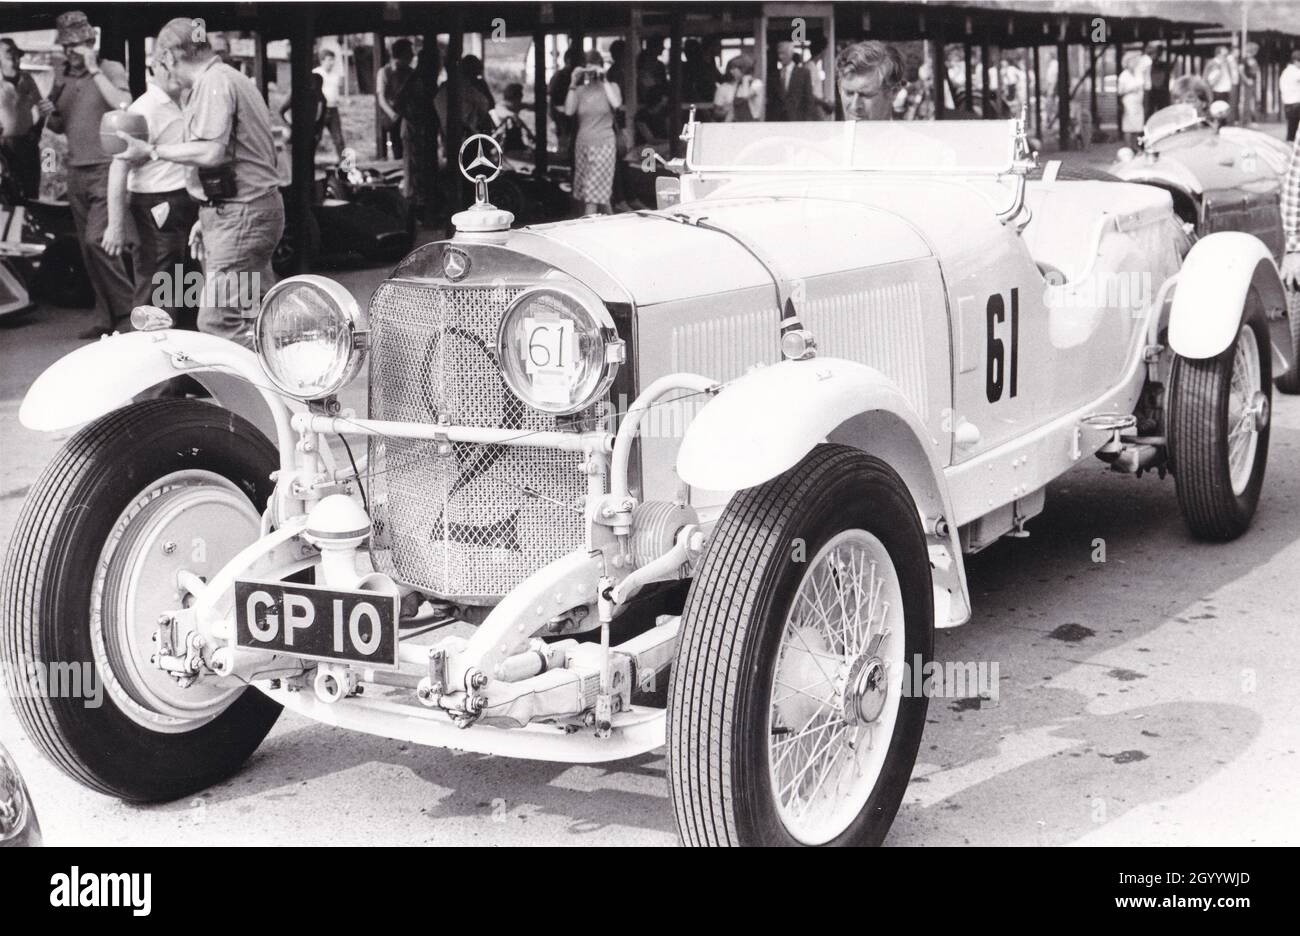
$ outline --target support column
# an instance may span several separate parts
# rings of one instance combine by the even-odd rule
[[[254,52],[253,67],[254,73],[253,78],[264,101],[268,101],[268,81],[266,47],[265,35],[260,31],[253,32]]]
[[[1034,125],[1036,129],[1036,135],[1041,141],[1043,138],[1043,132],[1041,98],[1041,77],[1039,53],[1039,45],[1033,45],[1031,52],[1031,56],[1033,72],[1034,118]]]
[[[972,46],[968,38],[964,42],[965,85],[966,109],[968,113],[973,113],[974,85],[973,61]]]
[[[936,37],[927,43],[931,55],[932,67],[933,103],[934,119],[938,120],[945,119],[946,111],[946,96],[947,78],[943,39]]]
[[[623,97],[624,109],[629,125],[632,125],[639,106],[639,100],[636,64],[641,51],[642,8],[640,4],[632,4],[629,14],[629,28],[625,40],[625,52],[622,64],[623,72]]]
[[[145,36],[141,33],[134,33],[127,39],[127,61],[129,85],[133,97],[138,97],[145,92],[147,75],[146,65]]]
[[[1117,135],[1117,140],[1123,141],[1123,99],[1119,91],[1119,77],[1123,68],[1123,42],[1117,39],[1114,44],[1116,75],[1116,103],[1117,123],[1116,127]]]
[[[1070,147],[1071,122],[1070,115],[1070,87],[1069,46],[1067,42],[1061,40],[1057,45],[1058,74],[1057,79],[1059,146],[1062,151],[1068,151]]]
[[[1097,67],[1100,61],[1104,66],[1105,47],[1103,44],[1099,49],[1095,46],[1089,46],[1089,57],[1090,61],[1089,76],[1089,102],[1092,126],[1094,133],[1100,129],[1100,113],[1097,95],[1098,89]],[[1092,140],[1086,140],[1084,143],[1091,144]]]
[[[447,171],[453,181],[453,202],[449,207],[449,214],[468,207],[468,187],[458,169],[459,150],[464,138],[462,114],[462,97],[465,89],[460,67],[460,61],[464,53],[463,10],[457,6],[452,12],[448,26],[449,36],[445,66],[447,72],[446,125],[443,129],[447,163]]]
[[[126,54],[126,30],[124,20],[124,11],[121,6],[107,6],[99,8],[106,12],[107,16],[97,22],[100,28],[98,54],[100,58],[125,64]],[[96,21],[98,17],[91,17],[92,21]]]
[[[301,4],[285,9],[292,19],[290,42],[291,104],[291,141],[292,175],[290,190],[290,205],[286,206],[290,229],[289,234],[300,248],[297,252],[295,272],[307,272],[310,260],[307,254],[315,182],[314,176],[315,143],[313,131],[315,116],[315,100],[310,91],[312,84],[312,59],[315,36],[315,11],[313,5]]]
[[[990,61],[990,46],[986,38],[981,44],[980,51],[980,70],[982,95],[981,110],[983,119],[992,119],[994,115],[989,103],[992,96],[989,71]]]
[[[388,61],[388,55],[383,32],[376,31],[372,33],[372,58],[373,81],[372,86],[375,92],[374,116],[375,126],[375,153],[377,159],[383,160],[388,158],[384,124],[386,120],[386,116],[379,105],[379,80],[382,72]]]
[[[682,63],[681,58],[683,38],[684,15],[681,5],[674,4],[671,9],[669,48],[669,75],[670,115],[668,124],[670,152],[671,156],[679,156],[680,138],[683,121],[681,112],[682,100]]]
[[[547,131],[549,108],[546,68],[547,63],[546,32],[544,25],[536,25],[533,35],[534,65],[534,142],[535,146],[534,173],[537,178],[545,178],[548,166],[548,152]]]

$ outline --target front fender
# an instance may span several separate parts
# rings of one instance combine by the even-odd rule
[[[825,441],[847,444],[880,458],[901,476],[918,508],[930,547],[936,591],[936,627],[950,627],[967,621],[971,611],[956,527],[946,521],[954,516],[943,468],[950,454],[941,440],[934,439],[898,386],[880,371],[852,361],[833,358],[816,358],[805,361],[786,361],[758,369],[727,385],[690,423],[679,451],[676,472],[688,484],[705,490],[734,491],[756,486],[795,466],[814,446]]]
[[[74,350],[49,366],[31,385],[19,409],[19,419],[25,427],[39,431],[53,431],[83,424],[130,403],[133,397],[159,383],[186,373],[204,385],[220,405],[242,415],[277,442],[283,456],[294,449],[294,437],[290,422],[291,408],[286,400],[271,390],[254,352],[232,342],[204,333],[168,329],[159,331],[117,334]]]
[[[1269,248],[1255,236],[1241,232],[1218,232],[1200,239],[1188,253],[1178,277],[1170,313],[1168,339],[1169,347],[1182,358],[1209,359],[1233,346],[1241,326],[1243,310],[1252,287],[1257,291],[1269,322],[1272,336],[1274,376],[1280,376],[1290,369],[1292,355],[1287,321],[1281,314],[1287,307],[1283,286]]]
[[[786,361],[756,369],[728,385],[698,413],[688,428],[678,454],[677,472],[688,484],[705,490],[734,491],[756,486],[788,470],[845,421],[871,410],[884,410],[901,419],[918,439],[929,438],[924,425],[896,384],[879,371],[855,362],[833,358],[815,358],[804,361]],[[937,440],[927,446],[936,474],[941,473]]]

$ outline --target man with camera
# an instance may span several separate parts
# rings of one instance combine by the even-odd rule
[[[204,285],[198,320],[199,329],[252,347],[252,327],[263,294],[275,281],[270,258],[283,233],[285,219],[269,111],[253,81],[219,59],[209,41],[202,20],[179,17],[168,22],[157,37],[153,55],[155,67],[164,69],[191,92],[183,110],[184,141],[154,145],[119,133],[128,143],[127,159],[164,159],[190,166],[187,189],[200,206],[199,219],[190,236],[191,252],[202,262]]]
[[[109,333],[129,320],[133,287],[122,258],[108,254],[100,244],[108,222],[107,195],[111,158],[104,150],[99,136],[101,119],[105,113],[125,107],[131,103],[127,73],[120,63],[99,59],[95,51],[96,33],[83,12],[69,11],[56,17],[57,42],[63,49],[65,63],[61,74],[57,77],[48,99],[37,106],[53,132],[67,134],[66,174],[67,194],[87,274],[95,291],[97,324],[77,337],[89,340]]]

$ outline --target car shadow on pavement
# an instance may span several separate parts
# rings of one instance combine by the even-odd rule
[[[1269,660],[1247,646],[1260,616],[1232,584],[1257,571],[1279,553],[1294,546],[1300,526],[1300,431],[1273,426],[1270,463],[1255,523],[1234,543],[1214,544],[1193,541],[1179,515],[1173,479],[1137,478],[1085,466],[1050,485],[1044,513],[1029,523],[1030,538],[1004,540],[967,560],[974,615],[967,626],[936,634],[937,661],[999,663],[998,700],[933,698],[916,770],[888,841],[892,844],[1065,844],[1136,808],[1187,793],[1232,762],[1262,731],[1261,700],[1248,707],[1238,684],[1244,669],[1267,669]],[[1277,617],[1283,610],[1259,596]]]
[[[182,820],[200,804],[213,809],[244,803],[276,801],[283,810],[291,798],[305,806],[333,777],[362,768],[368,777],[387,766],[401,771],[401,793],[384,808],[405,813],[399,844],[421,841],[421,831],[409,823],[423,822],[432,836],[435,820],[477,819],[476,836],[501,835],[503,841],[519,842],[519,823],[543,817],[559,817],[565,831],[579,837],[617,827],[672,835],[674,831],[663,752],[654,752],[614,763],[581,765],[522,760],[432,748],[348,732],[295,718],[295,725],[286,731],[278,726],[238,774],[204,792],[177,802],[136,808],[177,813]],[[346,842],[363,833],[346,822],[331,833],[337,841]],[[322,794],[349,813],[356,807]]]

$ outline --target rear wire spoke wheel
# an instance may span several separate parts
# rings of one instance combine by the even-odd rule
[[[1168,423],[1169,445],[1180,509],[1190,530],[1198,538],[1214,541],[1233,540],[1247,530],[1257,507],[1266,467],[1270,429],[1272,376],[1269,332],[1256,295],[1252,290],[1235,342],[1217,357],[1202,359],[1175,358],[1170,380]]]
[[[132,801],[170,800],[204,789],[237,770],[261,742],[279,715],[280,705],[257,690],[202,677],[185,687],[151,663],[160,614],[183,606],[178,572],[209,578],[260,534],[260,512],[273,492],[278,458],[274,446],[253,426],[228,410],[192,400],[154,400],[126,406],[87,425],[73,435],[28,493],[0,574],[0,656],[7,686],[25,733],[64,772],[92,789]]]
[[[1288,289],[1286,293],[1288,304],[1288,321],[1291,345],[1288,351],[1288,358],[1293,363],[1289,371],[1276,379],[1275,384],[1278,390],[1289,395],[1300,394],[1300,295]]]
[[[785,474],[734,496],[721,517],[687,600],[669,694],[667,731],[670,785],[682,840],[691,845],[879,845],[888,830],[908,783],[924,725],[927,698],[906,696],[908,666],[922,666],[932,658],[933,594],[927,548],[916,507],[902,479],[882,462],[847,446],[821,445]]]

